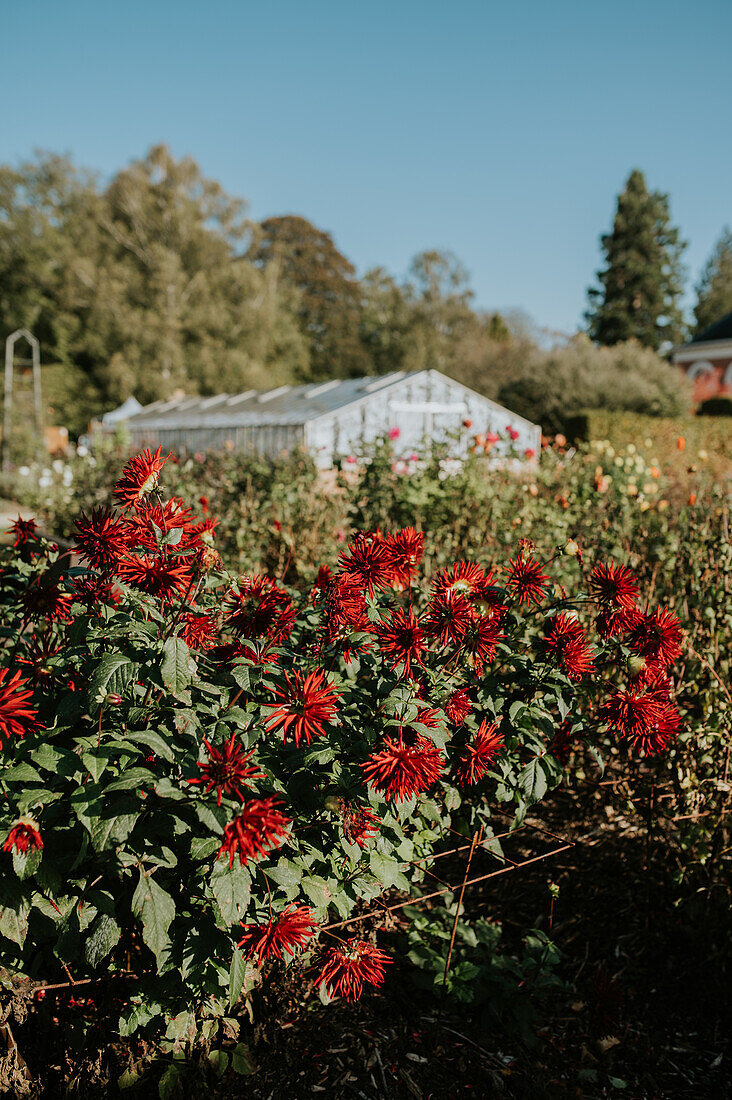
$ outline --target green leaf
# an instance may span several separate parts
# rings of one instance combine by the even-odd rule
[[[196,670],[196,664],[190,654],[189,648],[183,640],[177,637],[167,639],[163,647],[163,659],[161,665],[161,675],[164,684],[175,697],[183,697]]]
[[[251,675],[249,665],[236,664],[229,670],[237,685],[245,691],[251,690]]]
[[[25,853],[21,853],[13,850],[13,868],[20,881],[28,878],[35,874],[39,867],[42,859],[43,853],[42,849],[35,849]]]
[[[227,929],[241,920],[249,904],[251,879],[250,875],[246,868],[236,863],[230,868],[226,860],[218,860],[211,871],[210,880],[211,888],[219,907],[223,924]]]
[[[518,777],[518,785],[523,792],[528,805],[542,799],[547,790],[547,781],[541,758],[536,757],[523,768]]]
[[[107,753],[98,754],[94,752],[83,752],[81,758],[83,763],[89,772],[94,782],[97,782],[110,762],[109,757]]]
[[[167,1068],[160,1079],[158,1089],[160,1100],[172,1100],[178,1084],[180,1076],[179,1068],[174,1064],[170,1064]]]
[[[229,1010],[233,1009],[237,1002],[242,991],[247,969],[247,962],[243,952],[236,948],[233,954],[230,968],[229,979],[229,989],[228,1004]]]
[[[17,782],[25,784],[31,782],[42,782],[41,776],[31,765],[24,761],[20,762],[7,768],[2,773],[4,781],[13,782]]]
[[[141,918],[143,926],[143,940],[155,955],[159,966],[163,960],[169,946],[168,930],[175,915],[175,905],[171,896],[150,877],[145,877],[140,871],[140,879],[132,900],[132,911]]]
[[[99,704],[96,700],[98,695],[112,693],[122,693],[135,674],[137,666],[127,657],[121,654],[104,654],[91,679],[88,694],[90,704],[98,709]]]
[[[299,887],[303,877],[303,872],[301,868],[284,857],[281,857],[278,861],[277,865],[268,870],[268,874],[270,878],[287,891],[295,890]]]
[[[148,768],[136,767],[127,770],[117,779],[106,785],[105,791],[108,793],[118,791],[128,790],[141,787],[155,780],[155,776]]]
[[[85,956],[88,963],[92,968],[96,968],[111,952],[119,940],[121,932],[118,923],[111,917],[101,913],[95,920],[85,945]]]
[[[237,1074],[244,1075],[250,1075],[255,1072],[256,1067],[253,1060],[247,1045],[243,1043],[238,1043],[232,1053],[232,1068]]]
[[[400,869],[398,861],[389,856],[385,855],[377,850],[373,850],[368,858],[371,871],[385,889],[396,885],[400,889],[409,889],[409,884]]]
[[[150,730],[143,730],[141,731],[131,731],[126,733],[126,739],[135,743],[139,742],[152,750],[156,755],[169,762],[173,762],[175,758],[174,753],[165,739],[157,732]]]
[[[219,838],[213,837],[194,837],[191,842],[191,846],[190,851],[192,859],[197,861],[209,858],[220,846]]]
[[[0,933],[8,939],[23,947],[28,930],[28,909],[26,903],[22,903],[18,911],[9,908],[0,912]]]
[[[215,1049],[210,1051],[207,1057],[213,1068],[214,1072],[218,1078],[221,1078],[228,1068],[229,1062],[229,1055],[223,1050]]]

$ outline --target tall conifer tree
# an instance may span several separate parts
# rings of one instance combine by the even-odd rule
[[[696,287],[697,301],[694,312],[695,316],[694,334],[698,334],[732,311],[732,232],[729,227],[725,227],[710,256],[702,272],[699,282]]]
[[[680,259],[686,244],[681,241],[678,229],[671,225],[668,196],[659,192],[649,192],[642,171],[634,169],[618,199],[612,231],[600,238],[606,264],[598,273],[599,286],[589,290],[590,305],[586,315],[590,335],[599,344],[610,346],[632,338],[655,350],[670,342],[678,342],[682,333],[682,318],[678,303],[683,287],[684,270]]]

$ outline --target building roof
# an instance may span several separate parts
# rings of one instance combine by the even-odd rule
[[[689,343],[694,344],[716,341],[732,340],[732,311],[694,337]]]
[[[263,426],[303,425],[317,418],[369,398],[373,394],[396,386],[408,379],[415,379],[422,374],[439,374],[439,372],[414,372],[398,371],[386,375],[334,380],[297,386],[283,386],[267,391],[250,390],[235,395],[223,394],[206,397],[182,397],[154,402],[129,418],[128,427],[138,430]],[[478,394],[482,401],[498,409],[503,407]],[[446,379],[455,387],[464,391],[467,387],[452,379]],[[514,413],[510,413],[514,420],[531,423]]]

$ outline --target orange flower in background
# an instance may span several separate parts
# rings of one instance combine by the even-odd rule
[[[657,479],[660,477],[660,470],[657,466],[652,466],[650,470],[651,476],[652,478]]]
[[[566,438],[563,434],[559,433],[555,435],[554,441],[556,446],[561,448],[565,447],[567,442]]]
[[[688,500],[688,504],[691,506],[695,505],[697,498],[697,494],[695,493],[691,493]]]
[[[677,436],[677,450],[682,451],[685,449],[686,443],[684,436]]]

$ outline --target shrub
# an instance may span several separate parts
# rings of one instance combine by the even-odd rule
[[[531,362],[523,373],[501,388],[497,399],[509,408],[540,424],[547,435],[567,431],[569,419],[584,409],[623,410],[655,416],[674,416],[685,412],[689,405],[688,388],[680,372],[666,363],[653,352],[631,341],[608,348],[594,346],[586,335],[580,334],[569,342],[566,347],[547,353],[545,357]]]
[[[392,535],[356,533],[332,570],[322,568],[302,596],[265,575],[228,576],[214,547],[216,520],[196,520],[184,500],[163,497],[158,482],[165,460],[148,452],[129,461],[114,489],[113,503],[78,517],[75,549],[90,568],[75,566],[35,533],[33,521],[18,521],[0,573],[4,647],[0,681],[0,836],[5,864],[0,915],[0,967],[41,983],[110,973],[130,982],[119,1025],[122,1036],[166,1026],[169,1045],[238,1029],[230,1014],[256,981],[294,955],[324,997],[361,995],[364,985],[380,986],[390,957],[357,927],[373,900],[389,890],[417,893],[446,829],[482,830],[490,842],[497,808],[517,823],[561,779],[563,762],[575,742],[595,747],[607,729],[628,755],[663,752],[679,725],[667,671],[680,650],[680,624],[667,610],[639,610],[640,592],[630,570],[609,563],[583,566],[572,543],[553,561],[541,561],[524,541],[506,564],[489,569],[464,560],[437,571],[429,588],[418,577],[424,536],[408,527]],[[558,586],[551,575],[567,562],[575,571]],[[328,925],[353,920],[350,930],[335,934]]]
[[[707,399],[701,402],[696,411],[698,416],[706,416],[727,417],[732,416],[732,397],[724,396],[715,396]]]

